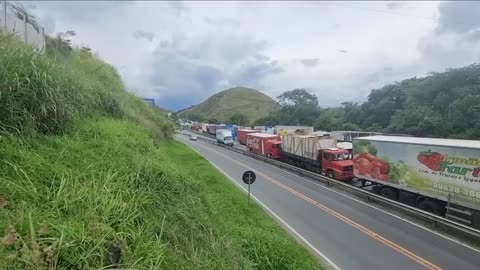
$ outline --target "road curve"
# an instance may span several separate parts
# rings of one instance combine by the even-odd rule
[[[189,141],[187,137],[176,134],[176,139],[186,144],[198,152],[240,186],[245,186],[241,180],[241,175],[246,170],[253,170],[257,175],[257,180],[252,186],[252,194],[269,211],[294,235],[299,238],[322,259],[328,261],[334,269],[352,269],[357,270],[387,269],[391,270],[402,269],[453,269],[457,270],[480,269],[480,251],[400,218],[360,202],[355,198],[343,195],[313,181],[271,165],[217,146],[200,141]]]

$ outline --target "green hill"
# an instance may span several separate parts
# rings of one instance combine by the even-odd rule
[[[213,95],[203,102],[191,108],[179,111],[179,116],[188,118],[194,120],[205,120],[216,119],[219,121],[228,121],[232,116],[240,114],[245,116],[249,124],[260,118],[265,117],[275,110],[279,105],[270,97],[257,90],[243,87],[236,87],[222,91]]]

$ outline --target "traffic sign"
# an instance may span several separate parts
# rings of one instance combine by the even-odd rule
[[[252,171],[247,171],[243,173],[242,178],[242,179],[244,183],[249,185],[254,183],[256,179],[256,176],[254,172]]]

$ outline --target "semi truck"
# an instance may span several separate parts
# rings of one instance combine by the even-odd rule
[[[212,135],[216,135],[216,131],[220,129],[224,129],[225,127],[225,125],[209,125],[207,128],[207,132]]]
[[[239,144],[244,145],[246,144],[247,135],[252,133],[256,133],[257,131],[253,129],[237,129],[237,139],[239,143]]]
[[[352,155],[348,150],[336,148],[337,141],[334,139],[326,137],[310,135],[295,135],[291,134],[282,136],[282,141],[280,153],[281,157],[284,161],[293,165],[299,167],[321,174],[333,179],[344,181],[350,181],[353,177],[353,166]]]
[[[480,141],[426,138],[395,136],[370,136],[353,138],[353,174],[364,184],[373,185],[373,190],[385,197],[458,221],[480,228]]]
[[[280,154],[279,147],[281,143],[281,138],[279,135],[275,135],[263,133],[250,133],[246,135],[246,146],[247,150],[256,154],[264,156],[275,159],[280,159]]]
[[[203,133],[207,133],[208,132],[207,127],[208,129],[209,124],[205,123],[202,123],[201,130]]]
[[[223,129],[220,129],[216,130],[216,138],[217,142],[228,145],[233,146],[234,144],[232,133],[230,130]]]

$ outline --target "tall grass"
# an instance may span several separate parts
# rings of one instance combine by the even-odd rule
[[[94,120],[77,121],[71,131],[61,137],[42,135],[21,140],[10,137],[0,139],[0,153],[4,154],[0,167],[0,202],[0,233],[4,232],[4,241],[9,234],[14,235],[13,241],[0,243],[0,269],[100,269],[108,262],[108,250],[115,245],[120,251],[119,267],[138,269],[319,269],[318,263],[258,207],[247,205],[245,196],[206,161],[182,144],[164,140],[157,146],[144,128],[129,121],[102,118]]]
[[[113,68],[91,55],[88,51],[75,49],[68,53],[59,53],[50,47],[48,55],[40,55],[10,36],[0,36],[0,269],[104,269],[110,266],[133,269],[318,269],[317,262],[310,256],[256,206],[250,207],[245,204],[245,197],[206,161],[181,144],[168,140],[158,140],[172,136],[173,127],[162,114],[126,92],[119,76]]]
[[[163,114],[150,107],[137,97],[127,93],[118,74],[113,67],[96,58],[89,52],[79,49],[74,49],[67,55],[56,54],[55,56],[40,54],[12,36],[0,35],[0,131],[5,132],[26,135],[41,133],[62,134],[74,119],[99,114],[112,117],[127,118],[147,126],[151,134],[158,138],[170,137],[173,131],[173,127],[165,118]]]

